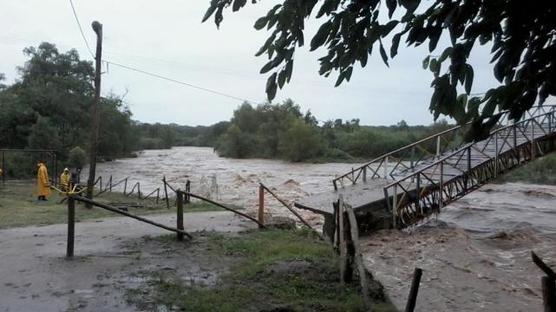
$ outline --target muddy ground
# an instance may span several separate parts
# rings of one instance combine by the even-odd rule
[[[218,275],[226,271],[230,263],[225,261],[205,261],[203,254],[196,251],[195,243],[178,243],[171,239],[161,244],[158,240],[149,238],[169,233],[161,229],[127,218],[112,218],[90,222],[76,223],[75,258],[71,260],[65,259],[66,243],[66,225],[62,224],[39,227],[29,227],[0,230],[0,311],[135,311],[136,307],[129,305],[125,299],[126,290],[140,286],[143,281],[142,273],[149,270],[163,270],[174,271],[185,280],[194,283],[214,283]],[[192,232],[198,231],[238,232],[256,227],[252,222],[240,219],[227,212],[204,212],[185,214],[185,229]],[[160,215],[149,217],[156,221],[171,225],[175,224],[175,215]]]

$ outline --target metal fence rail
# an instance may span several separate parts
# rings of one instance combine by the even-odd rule
[[[395,227],[399,227],[411,225],[438,211],[447,204],[456,200],[506,171],[547,153],[555,150],[556,134],[556,111],[554,106],[536,108],[525,118],[518,122],[495,128],[485,140],[466,144],[452,152],[448,153],[426,165],[415,168],[402,177],[398,177],[392,182],[384,187],[385,198],[392,213]]]
[[[353,169],[349,172],[333,179],[333,184],[335,190],[348,184],[354,184],[360,182],[365,182],[369,179],[384,179],[392,181],[402,178],[408,174],[417,171],[422,167],[431,164],[446,155],[465,147],[463,143],[463,136],[470,126],[469,122],[468,124],[457,126],[433,135],[378,157],[358,167]],[[542,106],[537,106],[526,112],[523,118],[525,120],[537,115],[544,115],[554,111],[556,106],[552,105],[546,105]],[[505,111],[495,115],[498,119],[496,124],[493,128],[494,130],[504,128],[512,124],[508,117],[510,112]]]

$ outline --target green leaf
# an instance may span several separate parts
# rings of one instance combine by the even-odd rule
[[[277,73],[273,73],[268,79],[267,81],[266,88],[266,92],[268,100],[271,101],[275,98],[276,93],[277,89],[276,79],[277,77]]]
[[[265,27],[268,21],[268,17],[265,16],[260,18],[255,22],[254,27],[255,29],[260,30]]]
[[[275,67],[275,60],[271,60],[261,68],[260,73],[262,74],[266,73],[271,70],[271,69]]]
[[[292,75],[293,65],[293,60],[291,60],[286,63],[286,65],[285,70],[287,78],[287,82],[289,83]]]
[[[401,34],[399,33],[395,35],[394,34],[392,41],[392,45],[390,50],[390,54],[391,58],[395,57],[397,54],[398,49],[401,36]]]
[[[345,79],[349,82],[353,71],[353,67],[351,66],[347,68],[346,71],[346,75]]]
[[[388,57],[385,50],[383,45],[381,41],[379,44],[380,48],[380,54],[383,60],[383,61],[388,68],[389,66],[388,61]]]
[[[338,87],[342,82],[345,78],[345,73],[343,70],[339,75],[335,84],[335,87]]]
[[[387,23],[388,24],[383,25],[382,32],[382,37],[385,37],[398,25],[399,21],[395,20],[393,20]]]
[[[247,0],[234,0],[233,4],[232,9],[233,12],[237,11],[245,5]]]
[[[430,71],[436,74],[438,74],[440,70],[440,62],[436,61],[438,60],[434,58],[430,60],[429,67]]]
[[[386,4],[388,9],[388,14],[389,18],[391,18],[397,6],[397,0],[386,0]]]
[[[436,27],[432,29],[431,30],[429,36],[429,52],[430,52],[434,51],[440,38],[442,31],[441,27]]]
[[[265,42],[264,44],[255,55],[255,56],[259,56],[263,54],[269,47],[275,39],[276,37],[276,32],[274,32]]]
[[[453,50],[453,47],[449,47],[445,49],[441,55],[439,59],[438,57],[438,62],[440,63],[444,62],[447,58],[447,57],[451,55]]]
[[[470,94],[472,87],[474,76],[474,71],[472,66],[466,63],[465,85],[465,90],[467,94]]]
[[[485,105],[482,111],[482,116],[487,116],[485,117],[492,116],[494,112],[494,110],[495,110],[498,103],[498,102],[495,97],[488,100],[488,101]]]
[[[281,90],[284,85],[285,83],[287,78],[285,69],[284,71],[283,69],[278,75],[278,85]]]
[[[420,0],[399,0],[400,5],[404,7],[407,11],[412,13],[413,12],[416,10],[420,2]]]
[[[212,14],[214,13],[217,8],[217,3],[219,2],[213,1],[212,1],[210,6],[207,10],[202,20],[202,22],[204,22],[209,19]]]
[[[430,59],[430,55],[426,57],[422,62],[423,69],[427,70],[426,69],[428,68]]]
[[[314,51],[325,43],[328,36],[330,32],[332,24],[329,20],[328,22],[325,23],[321,25],[321,26],[315,35],[312,39],[310,45],[310,51]]]

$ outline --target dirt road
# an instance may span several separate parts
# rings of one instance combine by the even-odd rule
[[[112,218],[90,222],[76,223],[75,259],[69,260],[65,259],[66,242],[66,224],[48,226],[17,228],[0,230],[0,311],[132,311],[136,309],[127,304],[124,297],[126,290],[142,283],[141,273],[148,270],[175,270],[193,283],[213,283],[219,273],[226,270],[226,264],[219,267],[205,267],[201,255],[195,253],[194,242],[179,243],[170,238],[159,240],[148,238],[161,236],[170,232],[127,218]],[[192,232],[199,231],[236,232],[256,227],[252,222],[237,217],[227,212],[185,213],[185,230]],[[158,222],[171,225],[175,225],[175,215],[159,215],[148,217]]]

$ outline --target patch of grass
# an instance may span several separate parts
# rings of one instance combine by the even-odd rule
[[[45,225],[61,223],[65,223],[67,219],[67,202],[60,203],[64,197],[56,192],[52,192],[47,202],[37,202],[35,193],[37,188],[33,181],[7,181],[5,185],[0,187],[0,228],[16,227],[34,225]],[[160,200],[157,205],[154,200],[140,200],[136,198],[124,196],[122,193],[110,193],[106,192],[95,198],[96,201],[106,204],[118,206],[130,206],[128,212],[139,215],[143,215],[169,213],[175,213],[175,207],[172,202],[169,210],[167,209],[164,201]],[[81,221],[109,217],[118,217],[121,215],[99,208],[88,209],[82,204],[77,201],[76,210],[76,221]],[[220,210],[220,208],[204,202],[192,202],[185,207],[184,212],[194,212]]]
[[[250,232],[245,239],[240,239],[233,237],[218,235],[213,235],[209,241],[213,249],[225,255],[234,255],[248,257],[250,264],[236,268],[236,274],[247,276],[253,276],[267,265],[281,261],[292,260],[300,260],[315,261],[322,258],[336,259],[333,251],[327,243],[320,241],[311,233],[307,231],[288,231],[270,230],[268,231],[258,231]]]
[[[520,168],[515,169],[500,177],[497,181],[500,182],[520,182],[536,184],[556,185],[556,153],[552,153],[534,160]]]
[[[161,272],[151,272],[151,278],[148,284],[149,290],[143,289],[139,296],[136,289],[128,291],[128,300],[144,310],[161,306],[184,311],[365,311],[357,282],[346,287],[340,287],[338,259],[330,245],[317,239],[312,233],[305,231],[264,230],[250,232],[235,236],[211,234],[206,242],[206,251],[214,255],[213,259],[230,258],[239,259],[227,275],[223,276],[215,287],[204,287],[187,285],[177,277],[165,275]],[[380,286],[373,282],[374,311],[395,311],[394,307],[386,300]],[[148,306],[149,301],[153,306]]]

